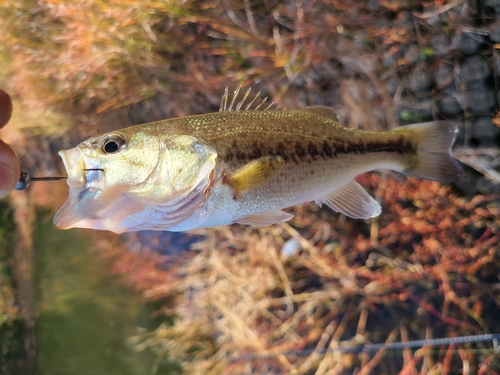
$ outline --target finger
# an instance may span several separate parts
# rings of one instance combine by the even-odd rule
[[[12,102],[10,96],[4,91],[0,89],[0,128],[6,125],[10,119],[12,112]]]
[[[14,188],[19,180],[20,172],[20,168],[19,161],[14,151],[10,147],[0,140],[0,198],[5,196],[11,192]]]

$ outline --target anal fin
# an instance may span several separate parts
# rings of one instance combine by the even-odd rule
[[[240,224],[256,226],[268,226],[273,224],[290,220],[294,215],[281,211],[272,211],[274,212],[269,212],[252,215],[240,219],[235,222]]]
[[[317,204],[324,203],[333,210],[355,219],[366,219],[379,216],[381,212],[381,208],[377,201],[368,194],[363,187],[353,180],[346,185],[334,191],[328,195],[316,201]]]
[[[245,165],[236,171],[223,182],[234,189],[234,197],[236,198],[243,193],[263,185],[273,179],[280,171],[284,163],[283,159],[278,156],[269,156],[254,160]]]

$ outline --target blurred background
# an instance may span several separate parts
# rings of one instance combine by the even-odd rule
[[[456,374],[494,374],[500,372],[500,360],[492,342],[447,345],[369,353],[349,353],[332,350],[364,344],[500,333],[500,174],[499,80],[500,70],[500,2],[496,0],[393,0],[200,1],[152,0],[5,0],[0,6],[0,86],[14,96],[12,127],[2,130],[0,137],[10,143],[21,157],[22,167],[34,177],[64,173],[57,151],[75,146],[89,136],[139,123],[217,110],[224,88],[252,87],[288,109],[323,104],[335,108],[343,126],[376,130],[436,119],[452,119],[460,128],[454,152],[465,168],[467,177],[450,187],[386,172],[370,173],[359,180],[384,208],[381,217],[368,221],[352,220],[313,203],[288,210],[296,215],[292,221],[262,229],[236,225],[181,234],[144,232],[121,235],[84,230],[58,231],[50,221],[67,197],[65,182],[37,183],[0,201],[0,373],[5,374],[285,374]]]

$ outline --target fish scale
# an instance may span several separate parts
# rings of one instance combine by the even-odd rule
[[[406,126],[383,132],[365,131],[341,127],[332,108],[313,106],[295,110],[281,110],[256,96],[251,99],[249,90],[240,98],[239,87],[232,96],[226,92],[221,101],[221,112],[169,119],[131,127],[99,136],[72,149],[60,152],[69,176],[70,196],[53,221],[62,229],[77,227],[110,230],[118,233],[145,229],[179,231],[237,223],[261,226],[288,220],[293,216],[281,209],[310,201],[327,206],[350,217],[365,219],[380,215],[381,207],[354,179],[359,174],[380,168],[389,169],[418,177],[450,182],[460,177],[461,169],[450,152],[457,128],[452,122],[442,121]]]
[[[335,157],[339,154],[362,153],[372,153],[383,151],[401,153],[410,152],[414,149],[415,145],[405,139],[402,134],[394,134],[390,132],[378,132],[354,130],[343,127],[334,121],[317,116],[307,112],[303,113],[299,111],[274,111],[260,112],[256,111],[227,113],[216,113],[203,115],[203,121],[199,120],[200,115],[171,120],[158,121],[144,127],[160,133],[166,129],[196,136],[205,140],[218,150],[219,156],[229,163],[244,163],[255,158],[255,152],[258,151],[261,156],[265,155],[278,154],[297,163],[311,160],[315,161],[317,157]],[[213,130],[223,128],[223,132]]]

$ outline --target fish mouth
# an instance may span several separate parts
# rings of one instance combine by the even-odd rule
[[[77,147],[67,150],[62,150],[58,153],[62,160],[68,175],[67,182],[70,188],[75,187],[81,187],[85,185],[86,181],[84,169],[85,169],[84,156],[82,151]]]
[[[100,180],[104,169],[95,167],[91,165],[89,167],[85,161],[84,155],[81,149],[77,147],[67,150],[63,150],[58,153],[62,160],[68,175],[67,182],[70,187],[81,187],[85,186],[90,187],[91,183],[95,187]]]
[[[81,221],[92,217],[96,211],[100,209],[99,199],[100,191],[87,188],[79,189],[70,187],[69,197],[67,201],[59,210],[54,217],[53,222],[59,229],[68,229],[73,227],[77,223]]]
[[[80,148],[76,147],[68,150],[63,150],[59,152],[68,175],[67,182],[70,188],[68,200],[60,209],[56,214],[53,221],[56,226],[61,229],[69,229],[79,222],[92,217],[102,208],[101,198],[102,192],[100,186],[101,179],[104,169],[100,168],[95,168],[86,165],[83,152]]]

